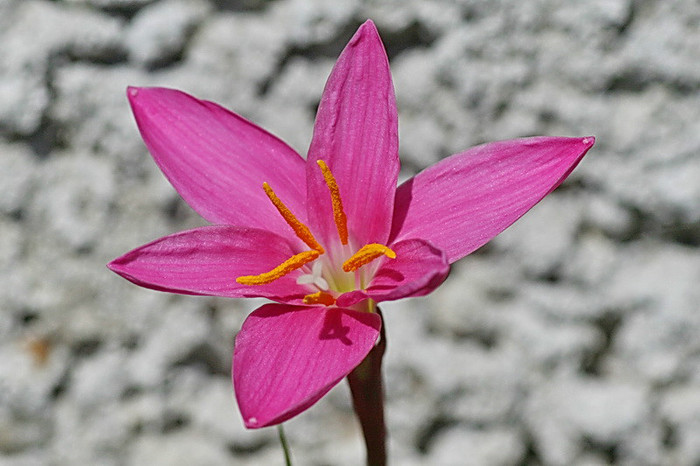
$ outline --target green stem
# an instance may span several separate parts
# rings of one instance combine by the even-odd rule
[[[291,456],[290,454],[289,447],[284,430],[282,424],[278,424],[278,434],[284,455],[285,462],[285,466],[292,466]]]
[[[379,343],[372,349],[363,362],[350,373],[347,378],[350,386],[354,409],[362,428],[366,447],[368,466],[386,466],[387,462],[386,439],[386,430],[384,418],[384,395],[381,369],[383,356],[386,349],[386,338],[381,311],[377,307],[377,312],[382,319],[382,324]]]

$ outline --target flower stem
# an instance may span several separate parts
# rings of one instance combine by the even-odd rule
[[[385,466],[387,462],[386,439],[386,430],[384,418],[384,395],[381,369],[383,356],[386,349],[386,337],[383,321],[382,324],[379,342],[370,352],[362,363],[347,376],[351,391],[354,409],[362,428],[366,446],[367,466]],[[377,312],[384,321],[381,312],[377,307]]]
[[[284,431],[282,423],[277,425],[278,430],[278,434],[284,455],[285,463],[286,466],[292,466],[291,455],[290,456],[289,446]]]

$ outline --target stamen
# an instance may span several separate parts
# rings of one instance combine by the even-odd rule
[[[272,270],[268,272],[257,275],[237,277],[236,282],[243,285],[261,285],[270,283],[293,271],[318,258],[320,254],[320,252],[316,250],[310,250],[294,255]]]
[[[297,236],[312,249],[316,250],[321,254],[325,253],[323,247],[319,244],[310,231],[308,227],[298,220],[295,216],[282,202],[277,196],[267,182],[263,182],[263,187],[265,192],[270,200],[284,219],[294,231]]]
[[[364,246],[352,256],[343,263],[342,268],[345,272],[349,272],[354,271],[376,259],[384,255],[392,259],[396,259],[396,253],[391,249],[386,246],[376,243],[372,243]]]
[[[347,217],[343,209],[339,188],[334,177],[326,163],[322,160],[317,160],[317,163],[321,169],[325,181],[330,191],[334,218],[339,236],[342,244],[346,245],[348,242]]]
[[[328,306],[335,304],[335,300],[331,294],[320,291],[319,292],[307,295],[303,299],[304,304],[322,304]]]

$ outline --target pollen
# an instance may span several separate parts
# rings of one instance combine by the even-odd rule
[[[273,204],[298,237],[311,248],[323,254],[324,250],[312,234],[308,227],[296,218],[296,217],[274,192],[267,182],[263,183],[263,188],[268,197]]]
[[[261,285],[270,283],[305,265],[306,264],[313,261],[319,257],[320,252],[316,250],[310,250],[295,255],[270,271],[257,275],[237,277],[236,282],[243,285]]]
[[[342,268],[345,272],[349,272],[354,271],[380,257],[383,255],[392,259],[396,259],[396,253],[388,247],[377,243],[372,243],[364,246],[343,263]]]
[[[307,295],[303,299],[304,304],[322,304],[328,306],[335,304],[335,298],[330,294],[325,292],[319,291],[319,292]]]
[[[329,189],[331,197],[334,219],[341,243],[344,245],[348,244],[348,239],[347,218],[343,208],[342,201],[340,195],[340,190],[334,177],[326,163],[322,160],[316,160],[322,172],[325,182]]]

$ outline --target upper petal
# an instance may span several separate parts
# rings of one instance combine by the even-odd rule
[[[307,159],[307,171],[309,220],[325,241],[338,239],[333,218],[329,192],[316,162],[324,159],[337,181],[348,221],[349,233],[360,243],[386,243],[391,226],[390,222],[399,168],[398,149],[398,125],[395,97],[386,52],[374,24],[368,20],[359,29],[344,49],[331,73],[323,93],[315,123],[314,132]]]
[[[305,217],[305,186],[304,161],[296,152],[279,139],[254,124],[214,103],[197,99],[180,91],[162,88],[129,88],[128,95],[136,121],[144,141],[159,167],[181,196],[204,218],[213,223],[263,228],[287,235],[291,231],[267,198],[262,188],[263,182],[268,182],[290,209],[302,218]]]
[[[445,251],[450,264],[479,248],[513,223],[562,182],[594,144],[594,138],[535,137],[484,144],[448,158],[425,170],[403,184],[397,190],[391,238],[396,241],[406,238],[423,238]]]
[[[369,285],[365,290],[358,290],[346,293],[338,297],[337,302],[338,306],[350,306],[362,300],[370,298],[377,302],[394,300],[412,296],[422,296],[431,292],[441,284],[447,276],[450,268],[445,253],[424,240],[418,239],[411,239],[392,244],[391,248],[396,254],[396,259],[384,259]]]
[[[258,229],[224,226],[207,226],[177,233],[161,238],[131,251],[108,264],[111,270],[138,285],[151,289],[186,294],[232,297],[265,297],[283,302],[302,303],[304,291],[296,283],[296,277],[302,273],[299,269],[266,285],[247,286],[237,283],[235,278],[266,272],[279,265],[294,254],[294,250],[287,240],[271,232]]]
[[[257,308],[246,320],[236,338],[233,359],[233,382],[238,405],[247,428],[258,428],[280,423],[309,408],[361,362],[373,347],[379,335],[381,320],[379,315],[338,308],[307,307],[270,304]]]

